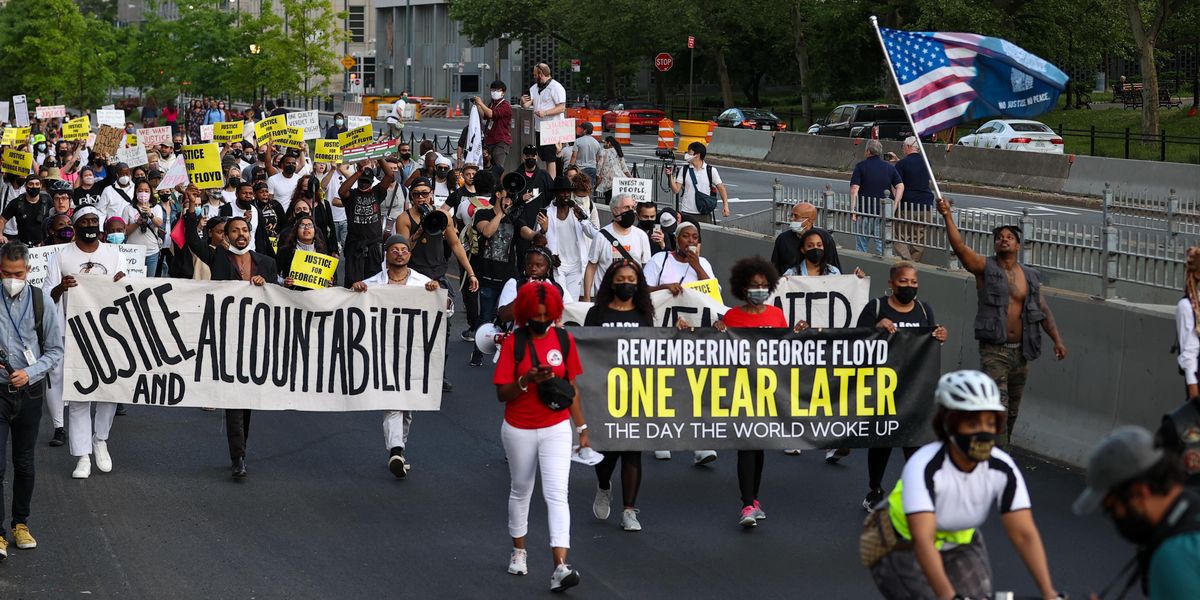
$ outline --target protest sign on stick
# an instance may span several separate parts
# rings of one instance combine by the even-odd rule
[[[220,149],[217,143],[205,143],[207,144],[190,145],[184,146],[182,150],[189,179],[200,189],[219,189],[224,187],[223,173],[221,167]]]
[[[90,118],[86,114],[64,123],[62,128],[63,134],[63,139],[70,141],[79,141],[88,139],[90,133]]]

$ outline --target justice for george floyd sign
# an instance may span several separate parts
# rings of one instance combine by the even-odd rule
[[[389,286],[358,293],[340,288],[300,293],[270,284],[259,288],[248,283],[157,279],[112,282],[108,277],[79,275],[80,285],[70,291],[66,320],[65,399],[169,406],[321,411],[388,410],[439,410],[445,348],[445,291],[430,293],[421,288]]]
[[[890,334],[880,328],[838,329],[793,333],[786,329],[731,329],[723,334],[714,329],[626,328],[571,328],[585,372],[576,379],[591,441],[598,450],[655,450],[909,447],[930,441],[929,423],[934,410],[933,392],[940,372],[940,350],[929,329],[912,329]]]

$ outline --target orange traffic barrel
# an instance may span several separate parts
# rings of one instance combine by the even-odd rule
[[[713,136],[717,125],[716,121],[708,121],[708,128],[706,136],[706,146],[711,145]]]
[[[593,129],[592,136],[598,141],[602,140],[603,132],[603,121],[602,117],[605,111],[597,109],[588,111],[588,117]]]
[[[657,147],[660,149],[674,149],[674,124],[672,120],[665,118],[658,122],[658,143]]]
[[[618,143],[622,145],[627,145],[631,144],[631,136],[630,119],[628,115],[623,114],[617,116],[615,128],[615,138]]]

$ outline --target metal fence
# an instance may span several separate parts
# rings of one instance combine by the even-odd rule
[[[1036,268],[1092,277],[1097,281],[1093,293],[1105,298],[1115,298],[1118,281],[1160,288],[1178,289],[1185,273],[1187,247],[1200,242],[1200,215],[1195,206],[1181,206],[1177,197],[1162,198],[1115,197],[1110,188],[1105,192],[1101,223],[1090,224],[1035,218],[1025,208],[1020,216],[953,207],[950,213],[969,248],[986,257],[994,252],[992,231],[1000,225],[1017,225],[1023,230],[1021,262]],[[857,247],[882,256],[912,258],[912,247],[945,252],[944,266],[957,270],[961,267],[949,244],[943,219],[933,208],[897,210],[892,198],[872,199],[860,198],[857,212],[849,194],[818,190],[785,188],[775,184],[774,231],[753,230],[770,235],[789,221],[792,208],[799,202],[808,202],[818,209],[817,225],[833,232],[854,235]],[[880,209],[878,215],[862,212],[867,203],[877,203]]]

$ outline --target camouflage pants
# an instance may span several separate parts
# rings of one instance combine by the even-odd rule
[[[889,600],[932,600],[936,597],[916,557],[915,551],[910,548],[902,549],[897,548],[882,558],[870,569],[873,580],[883,596]],[[977,530],[970,544],[955,547],[939,553],[947,576],[958,593],[971,598],[991,598],[993,593],[992,574],[988,552],[981,532]]]
[[[982,371],[994,380],[999,388],[1002,402],[1008,410],[1007,415],[1006,444],[1010,441],[1018,414],[1028,373],[1028,364],[1019,346],[1014,348],[1003,345],[980,343],[979,351]]]

